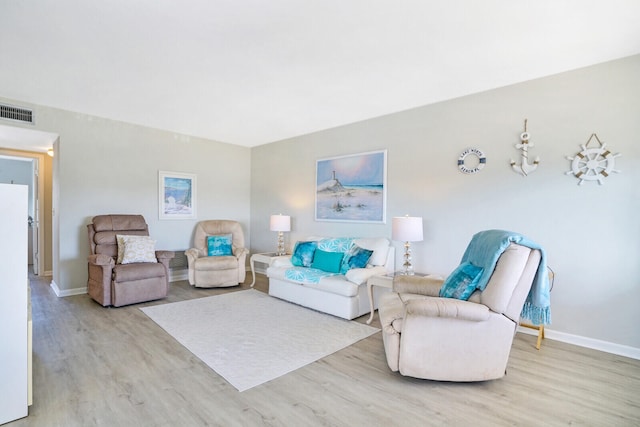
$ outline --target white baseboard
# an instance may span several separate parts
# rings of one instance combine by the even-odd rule
[[[54,280],[52,280],[50,285],[54,291],[57,297],[64,297],[76,295],[85,294],[87,293],[87,288],[85,287],[62,290],[58,287]]]
[[[587,348],[627,357],[638,360],[640,360],[640,348],[633,347],[609,342],[581,336],[566,333],[552,330],[545,328],[544,333],[545,337],[544,339],[550,339]],[[517,332],[538,336],[538,332],[535,330],[518,326]],[[543,341],[542,347],[544,344],[544,340]]]

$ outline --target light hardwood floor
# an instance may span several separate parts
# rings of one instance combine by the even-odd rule
[[[447,383],[405,378],[387,368],[380,333],[287,375],[241,393],[179,344],[138,309],[142,306],[168,303],[246,289],[247,285],[224,289],[194,289],[185,282],[173,282],[169,298],[161,301],[115,309],[101,307],[85,295],[57,298],[49,286],[50,277],[31,280],[34,336],[34,404],[30,407],[29,416],[5,425],[12,427],[35,426],[335,426],[420,426],[430,425],[493,426],[511,425],[530,426],[579,425],[596,426],[640,426],[640,361],[582,348],[546,339],[540,351],[535,350],[535,336],[516,334],[507,375],[499,380],[482,383]],[[268,283],[260,274],[257,289],[266,292]],[[377,314],[373,326],[380,327]],[[364,323],[367,315],[357,320]]]

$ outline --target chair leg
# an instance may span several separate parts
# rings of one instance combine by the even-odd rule
[[[542,341],[544,338],[544,325],[541,325],[537,326],[521,323],[520,322],[520,326],[525,327],[530,329],[534,329],[538,330],[538,336],[536,344],[536,349],[539,350],[541,346]]]
[[[543,340],[545,335],[544,332],[544,325],[540,325],[538,328],[538,336],[536,345],[536,349],[539,350],[541,346],[542,338]]]

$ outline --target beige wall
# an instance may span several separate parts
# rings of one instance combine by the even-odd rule
[[[53,281],[63,295],[80,291],[86,286],[88,245],[86,227],[94,215],[109,213],[134,213],[144,215],[158,248],[182,250],[191,246],[194,227],[198,219],[227,218],[240,220],[249,236],[250,152],[248,148],[225,144],[82,114],[10,100],[5,101],[9,103],[33,108],[37,119],[35,129],[59,134],[54,162],[52,222],[57,229],[58,245],[53,247]],[[197,220],[158,220],[158,170],[191,173],[197,175]]]
[[[640,208],[640,55],[462,98],[254,148],[252,152],[251,200],[252,242],[254,252],[274,249],[276,234],[268,230],[268,217],[275,212],[293,216],[289,244],[307,235],[391,236],[391,217],[407,214],[424,217],[425,241],[412,245],[415,270],[447,274],[457,265],[470,238],[477,231],[494,227],[524,233],[547,249],[550,266],[557,272],[552,297],[553,329],[567,338],[578,337],[640,349],[640,312],[637,305],[640,298],[640,223],[636,217]],[[386,225],[314,222],[315,163],[317,159],[380,149],[388,149],[388,201]],[[601,186],[593,182],[578,186],[576,177],[564,175],[571,168],[566,156],[574,156],[594,131],[614,153],[623,153],[615,162],[622,173],[610,176]],[[531,157],[541,157],[540,169],[525,178],[510,170],[510,159],[521,161],[516,147],[526,117],[531,135]],[[467,147],[478,147],[487,155],[487,167],[476,175],[463,175],[455,166],[459,155]],[[396,241],[397,254],[403,253],[400,243]]]
[[[526,234],[547,248],[550,264],[556,272],[556,283],[552,294],[553,332],[640,350],[640,310],[636,309],[640,294],[640,224],[635,216],[640,207],[640,145],[637,138],[640,133],[640,55],[553,76],[250,149],[36,105],[37,129],[60,134],[53,166],[54,226],[59,232],[59,247],[53,247],[54,280],[61,291],[82,289],[86,282],[86,225],[94,214],[107,213],[142,213],[146,218],[159,247],[174,249],[189,247],[195,221],[159,221],[157,203],[157,170],[190,172],[198,175],[198,219],[236,218],[244,224],[253,252],[274,250],[276,235],[267,228],[270,213],[292,214],[292,232],[288,234],[289,243],[308,234],[367,236],[391,236],[390,217],[408,213],[425,218],[425,241],[413,245],[416,270],[447,274],[456,266],[469,239],[478,230],[501,227]],[[355,224],[314,221],[315,163],[317,159],[380,149],[388,149],[388,200],[386,224]],[[615,162],[622,173],[611,176],[600,186],[592,182],[578,187],[576,178],[564,174],[570,169],[566,156],[574,156],[594,131],[613,152],[623,153]],[[519,160],[519,151],[514,148],[526,117],[529,121],[533,155],[542,158],[539,170],[525,178],[510,170],[509,159]],[[484,150],[489,162],[481,173],[471,176],[460,173],[455,166],[460,152],[469,146]],[[30,106],[19,101],[5,100],[12,104]]]

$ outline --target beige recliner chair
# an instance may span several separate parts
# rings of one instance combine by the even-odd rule
[[[168,295],[169,285],[169,260],[175,257],[173,251],[153,251],[149,256],[147,262],[118,263],[118,250],[117,235],[138,236],[149,236],[148,227],[143,216],[139,215],[101,215],[93,218],[92,223],[87,226],[90,250],[90,255],[88,259],[88,274],[87,293],[96,301],[104,306],[121,306],[164,298]]]
[[[185,252],[188,262],[188,278],[190,285],[198,287],[224,287],[235,286],[245,281],[246,273],[245,264],[248,251],[245,247],[244,235],[240,223],[230,220],[210,220],[199,222],[196,227],[194,237],[194,248],[189,249]],[[207,237],[212,236],[218,236],[231,234],[232,248],[232,255],[224,256],[208,256],[208,248]]]
[[[476,290],[467,301],[458,299],[438,297],[444,279],[429,277],[399,276],[394,279],[393,292],[384,294],[380,301],[379,308],[386,359],[391,371],[399,371],[402,375],[426,379],[449,381],[480,381],[501,378],[505,373],[512,343],[524,304],[541,261],[541,251],[510,242],[499,257],[485,289],[481,291]]]

